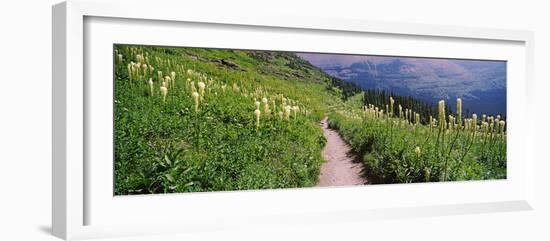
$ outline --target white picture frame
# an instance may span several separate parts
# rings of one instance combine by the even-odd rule
[[[132,235],[187,232],[247,226],[290,225],[306,221],[317,223],[320,216],[330,215],[333,222],[360,220],[523,210],[533,209],[535,164],[533,120],[525,117],[531,115],[533,74],[533,34],[527,31],[491,29],[336,19],[307,18],[271,15],[253,16],[209,15],[207,9],[196,9],[183,15],[178,9],[188,8],[185,2],[168,0],[152,1],[114,1],[72,0],[53,6],[53,79],[52,220],[53,234],[65,240]],[[338,38],[353,35],[362,38],[385,38],[396,39],[396,43],[406,47],[409,41],[423,41],[431,46],[410,50],[409,55],[448,57],[491,57],[514,62],[508,80],[509,138],[513,138],[508,147],[511,177],[502,181],[390,185],[313,189],[276,190],[195,194],[152,195],[118,198],[100,191],[110,182],[95,182],[94,175],[112,175],[106,166],[99,166],[87,159],[103,155],[112,155],[106,150],[90,153],[95,140],[87,139],[95,125],[91,121],[105,116],[95,111],[94,95],[111,93],[100,85],[89,83],[86,68],[101,69],[96,60],[88,58],[92,47],[94,56],[102,56],[105,44],[117,42],[176,46],[183,41],[192,41],[177,38],[160,40],[153,37],[145,38],[131,28],[142,24],[141,31],[177,31],[188,26],[200,25],[199,31],[229,31],[260,39],[269,36],[293,34],[307,38],[323,36]],[[252,48],[276,50],[304,50],[304,45],[291,46],[283,41],[266,46],[266,41],[257,41],[262,43]],[[215,42],[206,43],[207,47],[245,47],[243,42],[235,38],[220,46]],[[314,199],[323,200],[329,198],[334,204],[348,200],[345,209],[339,209],[322,202],[314,205],[307,201]],[[361,207],[359,200],[366,195],[379,197],[369,201],[369,208]],[[461,51],[460,55],[453,47],[468,46],[477,51]],[[400,55],[399,51],[387,48],[384,53]],[[132,213],[143,208],[150,209],[137,216]],[[347,51],[355,54],[363,50],[350,47]],[[448,194],[434,201],[435,194]],[[508,50],[498,53],[499,44]],[[126,29],[123,37],[115,34]],[[325,47],[309,46],[318,51]],[[191,208],[173,209],[179,205]],[[96,73],[109,73],[107,68]],[[407,194],[410,200],[400,200]],[[137,41],[132,43],[128,35]],[[285,201],[293,198],[293,203]]]

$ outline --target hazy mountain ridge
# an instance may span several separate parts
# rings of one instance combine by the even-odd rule
[[[457,96],[463,98],[465,108],[469,108],[472,112],[505,115],[506,109],[506,63],[502,61],[487,61],[443,59],[407,58],[372,56],[358,56],[344,55],[312,54],[300,53],[299,56],[332,76],[360,85],[363,89],[382,89],[402,95],[409,95],[432,103],[442,98],[453,104]]]

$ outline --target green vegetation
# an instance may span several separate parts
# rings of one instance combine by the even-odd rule
[[[430,115],[427,119],[427,124],[423,126],[421,115],[409,109],[404,109],[390,96],[388,103],[384,108],[369,104],[359,111],[355,108],[336,112],[329,116],[329,126],[339,131],[355,152],[361,156],[365,168],[364,172],[371,184],[450,181],[469,180],[500,179],[506,178],[506,144],[505,121],[498,117],[484,116],[479,120],[474,113],[471,118],[463,118],[461,114],[462,106],[462,101],[458,99],[457,109],[459,113],[447,116],[444,100],[440,102],[438,110],[439,116],[437,120]],[[394,106],[399,110],[393,113]]]
[[[322,72],[291,54],[283,53],[184,48],[161,48],[117,45],[115,56],[116,65],[115,80],[115,194],[126,194],[210,191],[302,187],[316,185],[322,160],[321,153],[325,141],[318,123],[329,107],[340,103],[341,90],[336,88],[326,91],[325,84],[331,79]]]
[[[499,118],[486,117],[479,121],[460,118],[441,128],[424,114],[434,112],[431,108],[413,99],[374,92],[362,92],[356,85],[331,77],[292,53],[191,48],[176,48],[116,45],[114,54],[115,68],[114,138],[115,150],[115,195],[308,187],[316,185],[323,160],[321,153],[326,141],[318,122],[328,115],[331,127],[339,131],[343,137],[363,159],[365,174],[370,183],[394,183],[428,181],[488,179],[506,177],[506,148],[504,124]],[[412,109],[421,111],[416,122]],[[399,111],[399,101],[409,109]],[[393,105],[389,104],[389,98],[397,100]],[[384,103],[391,105],[386,111]]]

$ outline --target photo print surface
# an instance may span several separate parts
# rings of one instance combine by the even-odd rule
[[[114,195],[202,192],[341,186],[506,179],[506,61],[315,53],[134,45],[115,44],[113,50],[114,72]]]

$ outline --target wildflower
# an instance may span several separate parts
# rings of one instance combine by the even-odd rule
[[[195,111],[198,112],[199,106],[199,93],[197,92],[193,92],[192,95],[193,98],[195,103]]]
[[[455,124],[454,120],[455,118],[451,115],[449,115],[448,118],[449,119],[448,122],[448,126],[449,130],[453,130],[453,128]]]
[[[286,119],[288,119],[290,118],[291,107],[290,105],[286,105],[284,111],[285,109],[285,114],[284,112]]]
[[[276,103],[274,99],[272,101],[273,112],[277,111],[276,110]]]
[[[267,101],[264,102],[264,110],[265,114],[268,114],[269,112],[269,103],[268,105],[267,99],[263,98]]]
[[[204,97],[205,84],[204,82],[199,82],[198,85],[199,91],[199,93],[202,99],[203,95]]]
[[[431,176],[430,170],[429,168],[425,168],[425,181],[428,182],[430,181],[430,174]]]
[[[403,118],[402,107],[401,105],[398,105],[399,113],[399,118]]]
[[[504,120],[500,120],[499,123],[500,131],[499,129],[500,134],[503,134],[504,133],[505,125],[506,124]]]
[[[172,85],[175,85],[176,74],[173,70],[170,74],[170,76],[172,81]]]
[[[418,125],[419,125],[420,121],[420,115],[421,114],[417,113],[415,115],[415,124]]]
[[[440,100],[438,103],[438,110],[439,118],[440,128],[443,129],[445,128],[446,119],[445,118],[445,102],[444,100]]]
[[[167,100],[166,99],[166,95],[167,97],[168,90],[166,86],[166,82],[162,82],[162,86],[160,88],[161,93],[163,97],[163,101]]]
[[[482,121],[481,130],[485,133],[489,132],[488,131],[488,122],[484,121],[483,123]]]
[[[148,71],[147,72],[148,66],[147,64],[142,64],[143,72],[144,77],[146,75]]]
[[[279,111],[278,114],[279,118],[283,119],[281,118],[283,118],[283,114],[285,114],[281,111]]]
[[[122,64],[123,60],[123,55],[122,54],[118,54],[117,57],[117,62],[120,64]]]
[[[477,127],[477,115],[474,113],[472,116],[471,123],[472,121],[471,128],[473,129],[474,135],[475,135]]]
[[[167,85],[170,86],[171,86],[172,80],[171,82],[171,77],[167,76],[165,76],[164,79],[165,82],[167,82]]]
[[[148,82],[150,89],[150,95],[153,96],[154,94],[153,87],[153,83],[154,85],[152,78],[150,78]]]
[[[421,150],[420,147],[416,146],[415,151],[417,158],[420,158],[421,154]]]
[[[299,111],[299,107],[297,106],[293,106],[292,109],[294,113],[294,117],[296,120],[297,116],[297,112]]]
[[[457,120],[459,128],[462,124],[462,119],[461,121],[462,113],[462,102],[461,98],[457,98],[457,116],[458,120]]]
[[[261,113],[259,109],[257,109],[254,111],[256,122],[256,129],[258,129],[260,124],[260,115]]]
[[[260,104],[262,104],[258,101],[253,102],[255,103],[255,109],[259,110],[258,109],[260,108]]]
[[[128,74],[129,79],[132,80],[132,65],[130,62],[127,66]]]
[[[161,81],[162,81],[163,77],[162,76],[162,71],[157,71],[158,80]]]
[[[390,117],[393,117],[394,101],[394,100],[390,95],[390,103],[389,107],[390,111],[388,113]]]

